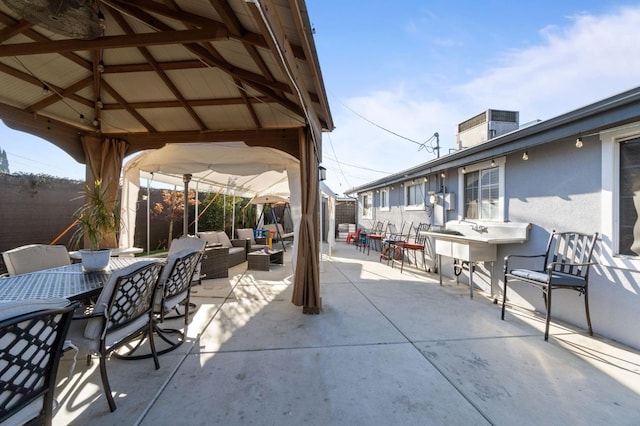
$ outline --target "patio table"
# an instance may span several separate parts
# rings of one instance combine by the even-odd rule
[[[2,302],[31,299],[65,298],[71,300],[81,300],[89,298],[99,293],[102,287],[108,280],[112,272],[122,269],[138,261],[151,259],[153,258],[112,257],[107,269],[103,271],[83,272],[81,263],[77,263],[66,266],[33,272],[0,279],[0,310]]]

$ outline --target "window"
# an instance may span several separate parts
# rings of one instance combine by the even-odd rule
[[[362,217],[365,218],[372,218],[372,193],[362,194]]]
[[[635,256],[640,256],[640,235],[636,235],[640,229],[639,215],[640,203],[640,138],[620,142],[619,159],[619,227],[618,231],[619,235],[619,254]]]
[[[406,207],[415,209],[424,208],[424,190],[422,184],[411,184],[405,186],[405,203]]]
[[[389,205],[389,193],[388,189],[382,189],[380,192],[380,209],[383,211],[389,211],[390,206]]]
[[[463,218],[467,219],[486,220],[504,220],[503,194],[504,192],[504,170],[505,158],[501,157],[487,162],[471,165],[459,170],[460,202],[463,207],[461,214]]]

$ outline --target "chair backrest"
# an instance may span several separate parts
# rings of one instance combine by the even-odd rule
[[[575,232],[554,232],[551,233],[547,246],[545,265],[553,264],[553,270],[559,272],[582,277],[587,277],[593,253],[598,236],[597,232],[593,234],[587,234]]]
[[[119,330],[123,329],[128,330],[127,326],[140,320],[144,323],[144,316],[150,317],[153,306],[154,296],[159,279],[165,264],[159,259],[139,261],[123,269],[113,272],[109,279],[103,288],[95,304],[94,314],[100,313],[107,318],[107,322],[102,318],[90,318],[84,330],[84,337],[95,341],[106,336],[119,334]]]
[[[160,278],[160,293],[156,296],[155,311],[161,314],[171,309],[179,303],[188,298],[191,284],[195,270],[200,262],[203,252],[191,249],[187,249],[170,255],[167,259],[167,263]]]
[[[0,424],[25,424],[38,418],[38,424],[51,424],[56,376],[63,347],[72,318],[74,306],[64,299],[51,300],[22,301],[4,303],[0,319]]]
[[[391,223],[390,222],[387,226],[387,233],[389,237],[393,238],[397,236],[399,234],[397,228],[395,224]]]
[[[179,252],[185,250],[192,250],[199,251],[203,253],[205,249],[207,242],[205,239],[200,238],[191,236],[183,237],[178,239],[174,239],[172,242],[168,252],[168,256]],[[201,261],[196,265],[196,269],[193,275],[192,281],[200,281],[201,277],[201,266],[202,262]]]
[[[254,230],[251,228],[242,228],[236,230],[237,235],[239,240],[240,239],[247,239],[249,240],[251,245],[256,245],[256,242],[254,236]]]
[[[8,272],[10,276],[68,265],[71,263],[68,251],[66,247],[62,245],[31,244],[9,250],[2,253],[3,258]]]
[[[413,227],[413,222],[411,222],[403,221],[400,232],[399,236],[401,237],[405,237],[406,236],[408,240],[408,238],[410,234]]]
[[[427,236],[422,234],[423,231],[427,231],[430,229],[431,225],[428,223],[420,223],[416,229],[416,231],[414,239],[415,243],[418,244],[424,245],[427,239]]]

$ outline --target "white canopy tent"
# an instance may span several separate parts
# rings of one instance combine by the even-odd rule
[[[220,189],[224,193],[251,198],[261,196],[270,196],[289,199],[295,235],[298,235],[301,213],[301,190],[299,161],[291,155],[276,149],[265,147],[251,147],[241,142],[229,142],[227,143],[193,143],[167,144],[161,149],[146,151],[129,160],[123,167],[123,180],[121,218],[123,224],[119,244],[121,248],[132,247],[134,243],[134,229],[141,178],[183,187],[185,185],[183,179],[184,175],[191,174],[191,183],[200,191],[216,192]],[[295,242],[293,253],[294,259],[297,252]]]

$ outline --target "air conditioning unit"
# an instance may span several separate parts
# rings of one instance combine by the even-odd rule
[[[489,109],[461,123],[457,126],[456,141],[456,146],[458,150],[478,145],[487,141],[518,129],[519,127],[519,112]]]

